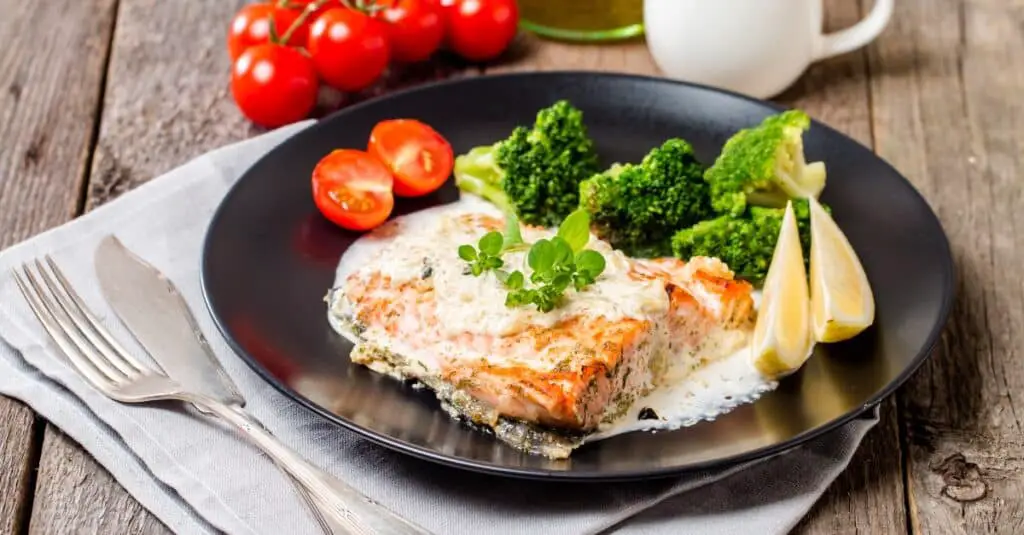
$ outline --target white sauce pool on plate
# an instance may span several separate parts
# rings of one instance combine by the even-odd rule
[[[678,429],[716,418],[742,404],[751,403],[776,387],[778,383],[762,376],[752,364],[747,346],[729,355],[718,359],[685,374],[678,381],[667,381],[648,395],[635,401],[629,410],[614,423],[602,425],[587,441],[592,442],[631,432]],[[420,229],[434,225],[439,215],[449,212],[472,212],[492,214],[498,217],[502,215],[494,206],[475,196],[463,194],[458,202],[435,207],[397,218],[388,223],[403,229]],[[365,235],[352,244],[342,257],[336,270],[335,287],[342,285],[346,278],[360,267],[372,261],[386,248],[403,234],[399,230],[386,237],[370,234]],[[390,274],[397,278],[417,278],[423,267],[422,260],[425,251],[430,251],[430,242],[415,247],[398,248],[399,254],[383,263]],[[472,325],[474,331],[508,332],[510,325],[482,326],[474,323],[475,318],[446,318],[445,322],[460,330]],[[646,408],[657,414],[657,419],[638,419],[639,413]],[[755,308],[760,304],[760,292],[754,292]],[[615,315],[629,315],[634,311],[620,310]],[[530,317],[529,322],[544,322],[542,318]],[[482,278],[469,278],[480,283]],[[671,370],[665,377],[673,377]],[[470,310],[478,307],[463,307]],[[482,291],[481,287],[471,291]]]
[[[757,371],[750,361],[749,347],[744,347],[736,352],[693,371],[681,380],[662,385],[646,396],[637,400],[626,414],[610,425],[605,424],[585,441],[592,442],[635,431],[673,430],[694,425],[702,421],[712,420],[742,404],[751,403],[777,386],[776,382],[768,380]],[[657,415],[657,419],[640,420],[639,413],[645,408],[651,410]]]

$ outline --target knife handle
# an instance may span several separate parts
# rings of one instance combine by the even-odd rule
[[[328,523],[339,533],[358,535],[384,534],[391,535],[429,535],[428,531],[404,519],[365,496],[355,489],[308,462],[262,427],[259,423],[241,408],[229,406],[204,396],[190,396],[189,401],[223,419],[240,430],[258,447],[307,490],[313,503]]]

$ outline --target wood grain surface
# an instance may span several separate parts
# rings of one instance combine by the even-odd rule
[[[952,243],[959,273],[958,301],[940,351],[911,381],[900,395],[908,447],[908,501],[913,532],[931,534],[1024,533],[1024,331],[1024,287],[1018,274],[1024,259],[1024,213],[1022,207],[1024,132],[1024,6],[1020,2],[933,0],[898,3],[893,28],[869,51],[877,151],[907,175],[935,208]]]
[[[47,425],[42,451],[33,508],[28,533],[32,535],[73,534],[85,533],[100,534],[132,534],[163,535],[172,533],[124,490],[105,469],[101,467],[73,441],[52,425]]]
[[[818,64],[776,101],[800,108],[875,150],[909,177],[937,211],[953,243],[959,271],[958,303],[939,352],[895,397],[882,404],[882,421],[869,435],[849,466],[798,527],[796,533],[1024,533],[1024,303],[1024,286],[1015,275],[1024,258],[1021,164],[1024,153],[1024,4],[1014,0],[901,0],[889,29],[869,48]],[[261,132],[239,116],[228,93],[228,65],[223,38],[226,23],[243,0],[49,0],[32,3],[0,0],[0,157],[0,246],[8,245],[91,209],[207,150]],[[0,397],[0,533],[164,533],[168,531],[124,491],[86,452],[56,429],[36,421],[30,410],[17,402]],[[504,59],[484,70],[444,55],[430,64],[392,71],[380,84],[358,95],[321,94],[320,114],[398,88],[438,78],[491,72],[568,69],[658,73],[642,41],[600,46],[557,43],[523,35]],[[864,14],[872,1],[827,0],[827,28],[847,27]]]
[[[13,0],[0,0],[0,113],[0,247],[5,247],[74,217],[85,180],[113,20],[114,0],[64,0],[38,3]],[[37,459],[39,455],[39,427],[32,412],[19,402],[0,396],[0,534],[21,532],[27,527]]]

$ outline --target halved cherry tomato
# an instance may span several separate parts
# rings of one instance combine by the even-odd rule
[[[293,9],[280,8],[271,3],[257,3],[247,5],[240,9],[233,18],[229,27],[227,44],[230,57],[234,61],[247,49],[253,46],[270,42],[270,28],[272,20],[278,36],[282,37],[299,17],[301,11]],[[298,47],[305,46],[308,31],[295,31],[289,39],[287,45]]]
[[[394,176],[394,194],[405,197],[422,196],[437,190],[448,178],[452,170],[454,158],[452,148],[446,139],[431,127],[419,121],[408,119],[396,119],[379,122],[371,132],[368,148],[368,152],[384,163]]]
[[[325,156],[316,166],[312,175],[312,191],[316,206],[327,219],[346,229],[360,231],[371,229],[383,223],[389,216],[394,206],[393,188],[393,178],[389,170],[378,159],[363,151],[352,149],[338,149]]]

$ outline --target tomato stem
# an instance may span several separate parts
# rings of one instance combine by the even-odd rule
[[[282,43],[286,45],[296,30],[304,24],[312,14],[330,1],[331,0],[317,0],[308,4],[302,12],[290,26],[282,37]],[[280,0],[283,2],[287,2],[287,0]]]
[[[358,11],[368,15],[372,15],[377,12],[387,9],[387,6],[382,5],[376,0],[340,0],[342,4],[343,4],[350,9]]]

